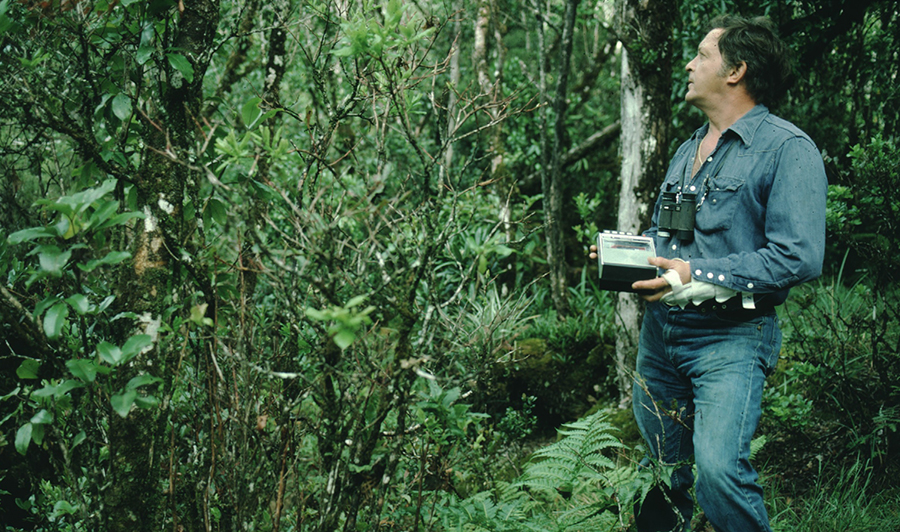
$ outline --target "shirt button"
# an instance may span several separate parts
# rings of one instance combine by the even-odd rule
[[[713,161],[713,157],[709,156],[711,157],[708,157],[707,162],[711,162]]]
[[[699,277],[700,276],[702,275],[702,271],[700,269],[696,269],[698,270],[695,270],[695,275]]]
[[[715,204],[717,203],[717,201],[714,197],[714,199],[712,199],[712,203]]]
[[[694,185],[690,186],[690,191],[694,192],[695,190],[696,192],[696,186],[692,186]]]
[[[752,289],[754,286],[755,285],[751,282],[747,284],[747,288],[750,289]]]
[[[675,244],[672,245],[672,250],[675,251],[673,250],[677,250],[677,245]]]
[[[719,281],[725,281],[725,276],[721,274],[720,274],[718,278]]]
[[[707,278],[712,279],[714,276],[715,275],[711,272],[710,272],[708,273],[707,274]]]

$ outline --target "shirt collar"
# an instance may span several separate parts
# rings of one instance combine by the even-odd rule
[[[723,133],[723,137],[730,132],[740,137],[744,144],[750,146],[759,127],[769,114],[768,108],[762,104],[757,104],[727,129]],[[705,135],[709,128],[709,124],[706,123],[694,133],[694,138],[701,138]]]

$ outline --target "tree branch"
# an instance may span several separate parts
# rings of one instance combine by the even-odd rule
[[[568,150],[562,158],[561,163],[562,168],[568,167],[586,157],[590,154],[616,139],[621,128],[621,123],[617,121],[590,136],[578,145]],[[520,188],[526,189],[530,189],[537,186],[541,176],[540,171],[535,171],[525,177],[519,181]]]

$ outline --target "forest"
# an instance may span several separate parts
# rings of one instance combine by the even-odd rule
[[[822,152],[828,177],[826,258],[822,278],[795,288],[778,311],[785,339],[777,368],[767,381],[753,453],[774,531],[900,531],[900,155],[900,6],[893,0],[89,0],[0,0],[0,465],[0,523],[5,531],[634,531],[634,507],[654,485],[668,483],[675,464],[638,465],[645,451],[629,405],[642,302],[633,295],[602,290],[588,248],[598,230],[645,230],[670,157],[706,118],[684,102],[687,64],[715,14],[768,15],[794,54],[796,84],[773,112],[806,131]],[[698,509],[693,530],[713,530]]]

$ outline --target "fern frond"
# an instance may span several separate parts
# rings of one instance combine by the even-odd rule
[[[765,435],[761,435],[753,440],[752,439],[750,445],[750,459],[753,460],[758,452],[764,447],[767,442],[767,439]]]
[[[558,441],[535,452],[518,481],[510,485],[510,489],[528,489],[549,492],[556,492],[565,498],[581,485],[590,485],[596,488],[607,486],[606,473],[616,467],[614,462],[603,453],[611,449],[621,449],[625,447],[613,434],[615,427],[606,421],[605,413],[599,412],[565,425],[558,431],[563,437]]]
[[[523,530],[522,523],[528,521],[521,501],[512,500],[496,503],[491,492],[482,492],[450,506],[446,509],[442,520],[444,529],[471,532],[519,532]]]

